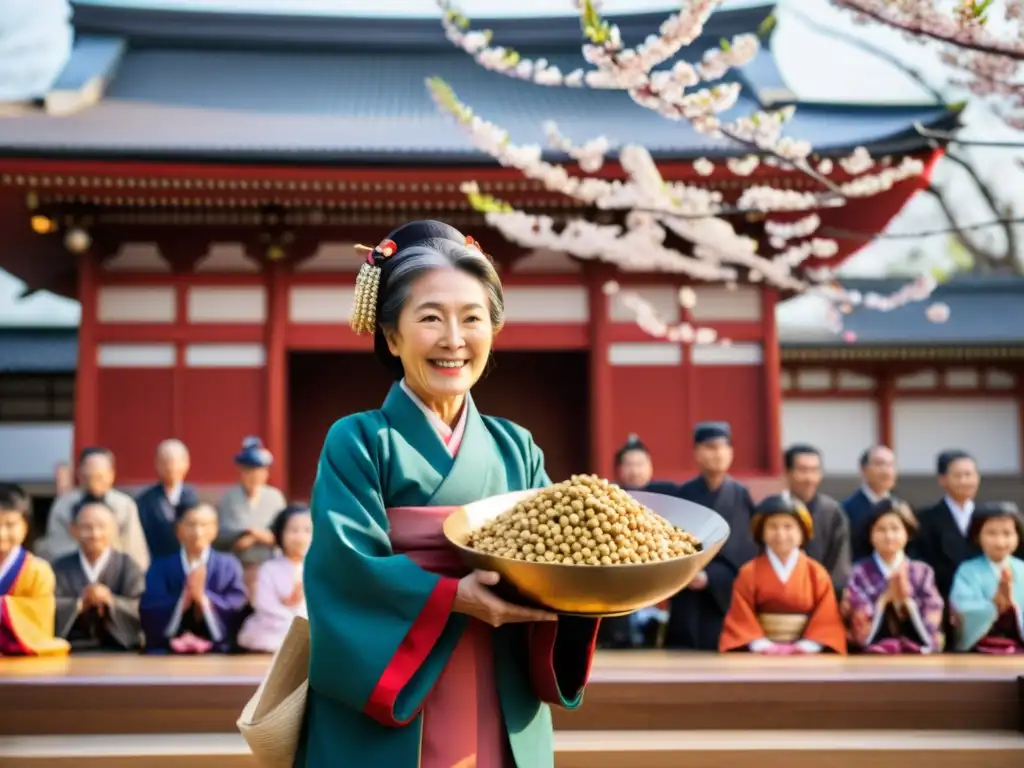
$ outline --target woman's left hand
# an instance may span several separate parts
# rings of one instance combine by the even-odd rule
[[[453,611],[471,616],[493,627],[499,627],[505,624],[557,620],[557,614],[516,605],[503,600],[495,595],[489,588],[498,583],[500,576],[495,572],[477,570],[460,580],[453,607]]]

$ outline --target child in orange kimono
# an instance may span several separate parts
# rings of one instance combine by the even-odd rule
[[[801,547],[814,535],[812,518],[803,503],[787,493],[766,498],[757,507],[751,522],[752,537],[762,550],[762,554],[741,567],[734,584],[731,604],[725,619],[719,645],[720,652],[741,651],[771,655],[815,654],[825,651],[846,655],[847,649],[844,627],[839,612],[834,588],[827,570],[802,552]]]
[[[28,495],[17,485],[2,483],[0,487],[0,656],[50,656],[65,655],[71,650],[67,641],[55,637],[55,575],[49,564],[25,550],[23,544],[28,533],[30,520]]]

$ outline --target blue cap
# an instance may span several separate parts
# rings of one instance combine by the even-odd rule
[[[719,439],[723,439],[731,442],[731,428],[728,422],[703,422],[696,425],[693,435],[694,444],[697,445]]]
[[[273,456],[263,445],[262,440],[258,437],[250,436],[243,439],[241,452],[235,456],[234,460],[237,465],[247,468],[266,468],[271,466],[273,462]]]

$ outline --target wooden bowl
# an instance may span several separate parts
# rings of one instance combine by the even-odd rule
[[[648,564],[628,564],[608,566],[587,566],[529,562],[479,552],[466,546],[472,531],[540,491],[529,490],[492,497],[463,506],[451,514],[443,524],[444,535],[458,550],[468,568],[498,572],[502,578],[497,590],[505,598],[519,603],[536,605],[559,613],[593,617],[609,617],[627,614],[669,598],[687,585],[722,548],[730,532],[727,522],[711,509],[670,496],[638,491],[629,493],[637,501],[699,539],[703,548],[696,554]]]

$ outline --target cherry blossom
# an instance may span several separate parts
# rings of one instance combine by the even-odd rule
[[[739,280],[768,284],[788,293],[814,293],[830,302],[833,330],[842,332],[842,312],[861,306],[883,311],[927,298],[935,287],[935,280],[917,280],[889,296],[844,290],[828,267],[804,267],[808,259],[826,260],[838,253],[837,241],[816,235],[822,221],[816,211],[844,205],[848,199],[877,195],[922,172],[924,165],[914,157],[878,163],[863,146],[843,158],[810,160],[814,149],[808,142],[782,133],[794,112],[793,107],[759,112],[724,123],[717,116],[737,103],[739,83],[713,83],[734,68],[745,66],[760,50],[757,37],[745,34],[704,53],[697,65],[679,61],[669,69],[653,70],[699,38],[705,22],[722,0],[691,0],[639,46],[627,49],[616,26],[602,19],[598,2],[575,2],[584,30],[583,59],[591,68],[564,73],[543,59],[526,60],[513,50],[496,45],[489,30],[475,30],[452,2],[440,0],[446,37],[489,71],[550,87],[582,87],[626,90],[636,103],[669,119],[686,121],[697,131],[748,148],[718,165],[703,157],[692,162],[695,177],[707,177],[720,168],[750,180],[734,202],[698,183],[666,181],[646,148],[600,136],[575,142],[549,121],[542,127],[551,148],[577,162],[580,173],[545,159],[542,146],[516,144],[506,130],[477,114],[443,81],[431,77],[427,85],[437,105],[455,118],[478,149],[552,192],[618,215],[601,223],[584,218],[558,219],[524,212],[483,193],[475,183],[462,186],[471,203],[503,237],[525,248],[540,248],[563,252],[582,260],[605,261],[625,272],[665,272],[683,275],[693,281],[720,282],[734,288]],[[639,326],[653,336],[686,343],[727,343],[714,329],[664,322],[648,302],[610,282],[604,287],[634,313]],[[821,189],[785,189],[757,181],[754,173],[763,164],[812,177]],[[736,213],[766,213],[765,231],[771,252],[760,252],[764,244],[735,230]],[[595,177],[611,153],[625,174],[621,180]],[[685,288],[678,294],[681,307],[693,309],[697,292]],[[771,214],[807,213],[795,221],[776,221]],[[680,239],[690,246],[685,252],[669,244]],[[845,177],[831,181],[837,165]]]
[[[920,43],[939,43],[940,59],[957,73],[955,83],[982,97],[999,99],[993,107],[1010,126],[1019,129],[1024,127],[1024,0],[1013,0],[997,3],[992,0],[957,0],[953,3],[933,0],[832,0],[833,5],[852,12],[857,21],[863,23],[878,23],[902,31],[908,39]],[[1001,17],[1002,25],[989,24],[994,13]],[[996,32],[997,28],[1005,29],[1005,33]]]

